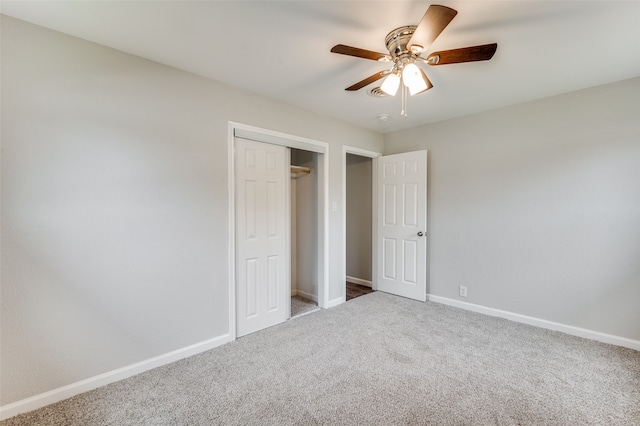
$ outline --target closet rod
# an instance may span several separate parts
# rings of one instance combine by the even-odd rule
[[[310,174],[312,171],[313,170],[307,167],[297,166],[291,165],[291,172],[296,173],[303,173]]]

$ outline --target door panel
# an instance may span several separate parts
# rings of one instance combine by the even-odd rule
[[[378,222],[377,227],[378,271],[377,289],[386,292],[422,301],[426,301],[427,241],[426,237],[427,217],[426,195],[427,185],[427,150],[379,157],[378,162]]]
[[[256,316],[258,312],[257,309],[257,265],[258,259],[254,258],[246,259],[246,295],[245,299],[246,305],[246,312],[245,317],[250,318]]]
[[[418,249],[418,245],[417,241],[409,241],[405,240],[403,243],[403,256],[404,260],[403,271],[403,281],[409,284],[417,285],[418,281],[418,261],[417,257]]]
[[[236,164],[236,284],[237,294],[236,313],[237,335],[241,336],[286,321],[289,299],[289,276],[287,272],[288,243],[287,220],[287,206],[288,152],[286,147],[236,138],[235,142]]]
[[[383,266],[383,278],[391,280],[396,280],[396,240],[391,238],[383,238],[383,251],[384,249],[383,258],[384,259]]]
[[[384,185],[383,204],[384,208],[383,221],[386,226],[393,226],[397,224],[396,215],[397,210],[396,207],[397,200],[396,193],[396,185]]]

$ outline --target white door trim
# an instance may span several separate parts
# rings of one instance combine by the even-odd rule
[[[246,139],[303,150],[324,154],[328,149],[328,144],[301,137],[297,137],[264,129],[260,129],[253,126],[244,125],[238,123],[234,130],[234,136]]]
[[[346,213],[346,168],[347,154],[353,154],[374,159],[383,155],[382,153],[346,145],[343,145],[342,166],[342,200],[343,210],[342,214],[343,248],[343,268],[342,273],[343,281],[346,281]],[[377,272],[376,258],[377,252],[375,245],[377,240],[377,179],[374,178],[377,174],[377,164],[373,160],[372,165],[372,233],[372,287],[375,291],[377,288],[376,278]],[[346,302],[346,294],[342,294],[342,300],[337,304]],[[341,287],[346,290],[346,283]]]
[[[235,252],[236,248],[235,239],[236,232],[235,215],[235,158],[234,139],[236,135],[258,141],[286,146],[292,148],[303,149],[323,154],[318,156],[318,249],[318,306],[322,308],[329,308],[329,267],[328,263],[329,237],[329,196],[328,192],[329,184],[329,143],[274,131],[240,123],[229,121],[228,126],[227,145],[228,159],[227,168],[228,186],[227,190],[228,208],[228,262],[229,322],[229,335],[232,341],[236,339],[236,293]]]

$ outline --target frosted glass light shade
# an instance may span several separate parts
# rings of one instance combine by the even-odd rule
[[[415,64],[411,63],[405,65],[402,72],[403,80],[404,84],[409,87],[416,81],[421,79],[421,75],[420,70]]]
[[[409,85],[409,92],[413,97],[413,95],[421,92],[427,89],[427,85],[423,78],[421,77],[420,79],[413,82],[412,83],[410,87]]]
[[[391,96],[395,96],[396,93],[400,84],[400,77],[395,74],[389,74],[385,79],[382,84],[380,88],[382,91]]]
[[[402,74],[403,78],[403,82],[408,89],[411,95],[424,91],[427,87],[427,85],[418,66],[412,63],[405,65]]]

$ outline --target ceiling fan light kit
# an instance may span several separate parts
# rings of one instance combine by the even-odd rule
[[[426,91],[433,87],[425,73],[416,63],[422,63],[432,66],[439,65],[488,60],[492,58],[497,48],[497,43],[433,52],[425,58],[420,55],[430,47],[433,42],[453,19],[458,12],[453,9],[439,5],[430,5],[418,26],[412,25],[396,28],[386,36],[385,43],[389,54],[380,53],[367,50],[339,44],[332,48],[330,52],[383,62],[392,62],[394,66],[389,70],[381,71],[345,89],[349,91],[355,91],[372,83],[384,78],[380,90],[390,96],[394,96],[401,87],[402,103],[402,116],[407,116],[406,102],[408,94],[412,96]]]
[[[396,73],[392,73],[387,76],[380,87],[382,91],[391,96],[395,96],[399,87],[401,78]]]

